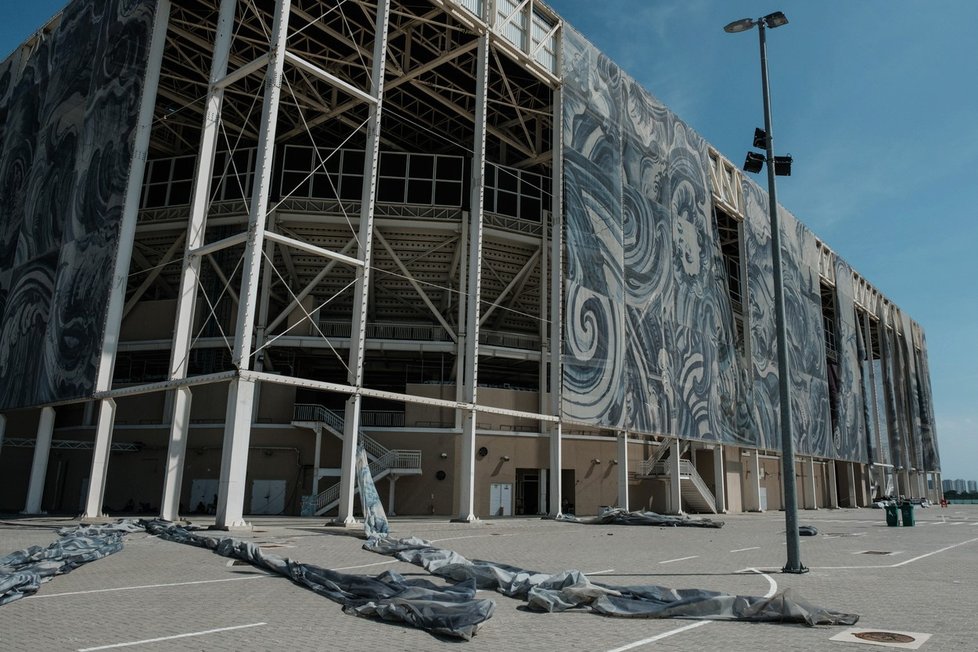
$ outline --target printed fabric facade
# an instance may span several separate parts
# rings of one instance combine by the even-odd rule
[[[564,240],[565,244],[563,384],[563,415],[566,420],[607,428],[778,451],[781,447],[772,256],[767,193],[751,180],[743,181],[744,319],[750,343],[740,351],[711,192],[708,144],[578,33],[565,24],[563,35]],[[793,427],[797,454],[869,463],[874,428],[883,427],[911,448],[903,453],[916,468],[938,469],[925,348],[919,327],[905,319],[898,329],[908,335],[884,344],[882,366],[886,372],[888,416],[880,427],[870,417],[872,397],[863,376],[868,348],[857,328],[853,271],[832,253],[836,358],[827,364],[819,263],[819,244],[813,233],[781,206],[780,212]]]
[[[92,395],[102,344],[110,278],[117,250],[122,207],[132,160],[132,146],[155,7],[155,0],[82,0],[69,3],[53,30],[40,32],[0,64],[0,316],[0,409],[30,406]]]

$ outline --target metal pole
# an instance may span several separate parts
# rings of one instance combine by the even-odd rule
[[[772,122],[767,62],[765,24],[763,18],[758,23],[766,140],[766,154],[773,263],[774,288],[779,384],[782,454],[782,471],[786,528],[787,562],[782,570],[786,573],[805,573],[808,569],[801,564],[796,483],[795,478],[795,460],[791,410],[784,292],[781,253],[781,242],[775,179]]]
[[[374,101],[369,104],[363,174],[363,184],[360,206],[358,230],[358,259],[363,263],[354,270],[356,275],[347,380],[357,391],[347,401],[345,409],[344,436],[341,454],[340,496],[337,516],[332,523],[350,525],[357,522],[353,516],[357,449],[362,398],[359,392],[363,387],[368,310],[371,297],[371,279],[375,210],[384,89],[390,16],[390,0],[383,0],[377,3],[374,32],[373,52],[369,95]]]

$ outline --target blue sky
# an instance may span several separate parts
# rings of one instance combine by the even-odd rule
[[[978,87],[978,1],[944,0],[936,11],[930,4],[908,0],[825,1],[797,0],[720,2],[711,0],[549,0],[553,8],[730,159],[739,164],[750,144],[754,127],[763,125],[756,31],[731,35],[721,30],[731,20],[783,10],[791,23],[768,33],[776,153],[794,156],[793,176],[778,178],[778,199],[859,272],[924,327],[927,337],[944,478],[978,479]],[[66,3],[62,0],[6,3],[0,23],[0,57],[4,57]]]

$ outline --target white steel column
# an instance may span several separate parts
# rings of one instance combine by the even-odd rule
[[[106,391],[112,388],[112,379],[125,303],[125,297],[143,180],[148,153],[170,10],[170,0],[160,0],[157,5],[134,138],[132,155],[119,233],[118,248],[116,253],[105,322],[105,332],[95,387],[96,391]],[[116,406],[112,399],[99,401],[99,412],[84,516],[90,518],[100,517],[109,459]]]
[[[103,516],[102,509],[106,479],[112,440],[113,426],[116,410],[116,403],[112,398],[100,400],[95,440],[84,516],[88,518],[98,518]]]
[[[455,400],[459,403],[465,402],[465,354],[467,342],[467,295],[468,225],[469,221],[468,214],[463,211],[460,226],[460,236],[458,244],[459,252],[459,271],[457,317],[458,321],[457,336],[455,351],[456,355],[455,366]],[[454,427],[461,430],[463,426],[464,412],[457,408],[454,412]]]
[[[477,401],[479,330],[481,284],[486,126],[486,114],[488,87],[489,34],[480,35],[477,53],[477,81],[474,124],[473,158],[470,181],[470,216],[468,261],[465,363],[465,402],[474,406]],[[473,408],[469,408],[463,418],[462,449],[458,521],[477,521],[474,511],[475,473],[476,414]]]
[[[752,449],[750,453],[750,469],[753,473],[754,482],[748,482],[747,487],[751,494],[751,507],[756,511],[760,512],[764,511],[762,507],[760,496],[761,471],[759,454],[757,449]]]
[[[680,442],[677,438],[670,441],[670,458],[668,462],[670,471],[669,476],[669,495],[670,513],[677,514],[682,514],[681,483]]]
[[[550,278],[549,350],[550,414],[560,417],[562,408],[562,369],[561,365],[562,339],[562,248],[563,244],[562,165],[563,148],[562,91],[558,88],[553,91],[552,170],[552,206],[550,228]],[[550,456],[550,502],[549,515],[556,517],[562,515],[562,426],[560,421],[549,424],[550,440]],[[563,68],[558,47],[558,71]],[[541,377],[541,383],[546,381]]]
[[[838,510],[839,506],[836,468],[836,460],[829,460],[825,463],[828,465],[829,473],[828,472],[829,493],[829,508]]]
[[[244,256],[232,362],[239,371],[248,370],[251,362],[252,339],[254,331],[269,193],[272,171],[274,148],[291,0],[276,0],[268,63],[266,67],[265,87],[253,188],[249,211],[249,225]],[[229,384],[217,509],[216,526],[225,528],[245,526],[243,512],[248,450],[256,382],[237,378]]]
[[[161,518],[170,521],[175,521],[179,519],[180,498],[181,492],[192,401],[192,393],[189,387],[184,386],[173,389],[173,409],[171,415],[171,434],[167,454],[167,461],[165,473],[163,498],[161,510]]]
[[[319,488],[321,455],[322,437],[323,430],[322,426],[317,424],[315,428],[315,444],[313,466],[312,495],[315,496],[319,494]]]
[[[347,382],[358,390],[347,400],[345,411],[344,436],[342,448],[340,490],[337,523],[354,524],[353,504],[361,402],[359,391],[363,385],[363,367],[365,358],[367,318],[372,261],[372,251],[378,163],[381,132],[382,105],[385,77],[390,6],[390,0],[379,0],[377,4],[370,95],[374,100],[369,106],[366,140],[367,146],[364,162],[362,191],[358,233],[358,258],[363,264],[356,268],[356,277]]]
[[[718,444],[714,448],[714,483],[715,505],[717,513],[727,513],[725,494],[726,490],[725,485],[725,476],[726,472],[725,467],[725,450],[723,446]]]
[[[618,475],[618,492],[617,507],[629,511],[629,480],[628,449],[628,440],[626,431],[621,431],[617,437]]]
[[[247,526],[243,518],[243,511],[248,454],[255,382],[235,377],[229,384],[221,467],[215,525],[220,528],[235,528]]]
[[[395,507],[395,495],[397,476],[392,473],[388,476],[389,482],[389,497],[387,513],[388,516],[396,516]]]
[[[810,486],[811,497],[810,504],[811,509],[817,510],[818,506],[817,483],[815,475],[815,468],[814,457],[809,457],[809,464]]]
[[[540,480],[538,488],[538,514],[549,514],[549,509],[548,502],[549,488],[548,469],[544,468],[540,468]]]
[[[51,407],[43,407],[41,411],[38,424],[33,461],[30,477],[27,497],[24,514],[42,514],[41,506],[46,478],[46,473],[51,445],[55,420],[55,410]]]
[[[186,379],[193,334],[194,317],[200,273],[201,257],[191,253],[205,243],[206,224],[215,154],[218,142],[225,85],[217,83],[226,77],[235,20],[236,0],[222,0],[217,21],[209,82],[210,86],[204,109],[204,116],[185,245],[185,250],[175,319],[169,375],[170,380]],[[162,519],[173,521],[179,519],[179,505],[192,402],[192,394],[188,387],[174,391],[161,514]]]
[[[344,419],[344,437],[341,456],[340,502],[338,508],[338,515],[334,522],[338,524],[352,524],[356,522],[353,515],[354,507],[354,498],[356,482],[355,478],[357,451],[357,440],[359,433],[361,394],[354,394],[345,402]]]
[[[549,515],[556,518],[562,515],[562,475],[561,471],[562,465],[562,426],[560,422],[552,422],[550,426],[549,452],[550,466],[549,472],[550,492],[550,500]]]

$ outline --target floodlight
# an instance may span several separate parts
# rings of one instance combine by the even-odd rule
[[[785,156],[774,156],[774,166],[775,174],[781,176],[790,176],[791,174],[792,157],[789,155]]]
[[[745,18],[729,23],[724,27],[724,31],[728,33],[736,33],[746,31],[754,27],[756,23],[753,19]]]
[[[767,145],[767,134],[765,130],[759,128],[755,128],[753,140],[753,147],[760,149],[765,149]]]
[[[743,167],[744,170],[752,173],[758,173],[762,168],[765,159],[763,155],[755,152],[748,152]]]
[[[767,15],[762,19],[761,19],[768,28],[775,28],[787,24],[788,20],[783,12],[778,11]]]

